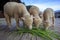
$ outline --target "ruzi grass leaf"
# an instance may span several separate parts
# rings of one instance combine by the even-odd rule
[[[38,28],[38,29],[34,27],[32,28],[34,29],[30,30],[26,28],[19,28],[16,32],[18,33],[16,34],[21,34],[28,33],[33,34],[31,35],[42,37],[43,39],[50,40],[54,40],[55,37],[56,39],[60,40],[60,35],[59,35],[54,32],[50,30],[46,30],[48,31]]]

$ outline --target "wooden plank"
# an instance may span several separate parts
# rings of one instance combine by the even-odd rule
[[[0,40],[42,40],[43,39],[37,36],[32,36],[31,34],[28,33],[26,33],[22,35],[16,34],[16,33],[8,33],[8,32],[5,32],[5,30],[0,31]],[[55,21],[56,23],[55,23],[55,30],[58,31],[60,33],[60,19],[56,18],[56,21]],[[5,21],[4,17],[3,19],[0,19],[0,20],[2,20],[2,24],[4,24]],[[2,25],[1,27],[3,27]],[[0,28],[0,29],[2,29]],[[0,22],[1,23],[1,22]],[[1,25],[1,24],[0,24]]]

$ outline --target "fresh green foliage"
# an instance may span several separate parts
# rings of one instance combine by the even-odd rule
[[[54,40],[55,39],[60,40],[60,35],[50,30],[44,30],[40,28],[38,29],[34,28],[31,30],[24,28],[20,28],[16,31],[17,33],[18,34],[29,33],[35,36],[37,36],[41,37],[45,40],[45,39],[48,40]]]

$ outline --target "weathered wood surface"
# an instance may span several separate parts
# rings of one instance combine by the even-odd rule
[[[19,35],[21,34],[18,34],[18,35],[15,33],[10,33],[2,31],[0,31],[0,40],[42,40],[42,38],[35,36],[32,35],[27,33]]]
[[[11,33],[5,32],[5,31],[7,27],[6,24],[7,26],[5,19],[1,18],[0,21],[1,21],[0,24],[0,31],[1,29],[0,34],[0,40],[40,40],[40,38],[35,36],[31,36],[33,35],[27,33],[20,35],[18,33],[18,35],[15,33]],[[14,19],[12,19],[12,24],[11,31],[13,29],[14,31],[16,24],[16,23]],[[20,26],[23,26],[23,22],[20,21]]]
[[[32,35],[27,33],[20,35],[18,33],[18,35],[15,33],[11,33],[5,32],[5,31],[7,27],[6,24],[7,26],[5,19],[1,18],[0,21],[1,21],[0,24],[0,40],[42,40],[42,38],[36,36],[32,36]],[[55,21],[55,29],[54,30],[60,33],[60,19],[57,18]],[[12,26],[11,30],[14,29],[15,29],[15,24],[16,26],[15,22],[16,23],[14,19],[12,19]],[[21,24],[24,22],[20,22],[20,26],[24,26]]]

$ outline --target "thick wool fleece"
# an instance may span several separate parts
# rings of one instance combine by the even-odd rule
[[[11,27],[11,17],[14,17],[16,21],[16,25],[18,28],[19,24],[19,16],[20,18],[23,17],[25,19],[23,20],[26,26],[28,24],[30,24],[30,25],[28,25],[28,27],[32,26],[33,21],[32,19],[33,19],[30,15],[30,14],[27,10],[24,4],[13,2],[9,2],[5,4],[4,7],[4,13],[8,26]],[[30,23],[29,23],[30,22],[32,23],[31,24]],[[27,18],[27,16],[28,16],[28,17]],[[31,20],[32,20],[32,21],[31,21]],[[29,22],[28,21],[27,23],[28,20]]]
[[[44,26],[47,30],[50,26],[54,26],[54,23],[55,17],[53,9],[49,8],[45,9],[45,10],[43,14],[43,20]]]

